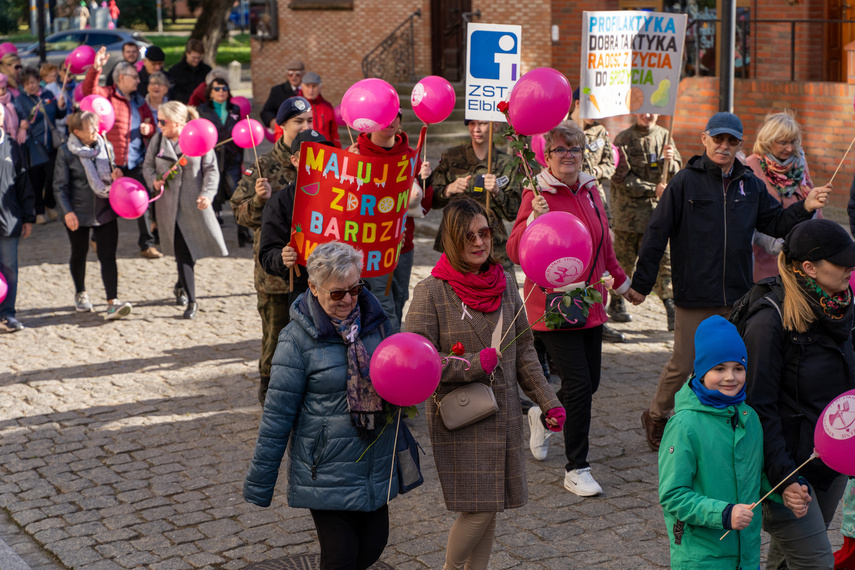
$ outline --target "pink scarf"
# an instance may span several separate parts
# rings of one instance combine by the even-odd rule
[[[483,313],[492,313],[500,307],[503,293],[506,287],[506,280],[502,266],[497,264],[491,264],[489,269],[479,274],[471,273],[462,273],[454,268],[447,259],[446,254],[442,255],[431,273],[436,278],[448,282],[460,299],[469,307]]]
[[[10,91],[7,91],[5,95],[0,96],[0,104],[2,104],[5,112],[3,126],[6,133],[14,137],[17,133],[19,121],[15,108],[12,102],[12,95]]]

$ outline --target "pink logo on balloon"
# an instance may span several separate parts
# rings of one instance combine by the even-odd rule
[[[852,427],[855,422],[855,395],[843,395],[834,401],[822,416],[822,422],[823,428],[827,435],[837,440],[845,440],[855,436],[855,428]]]
[[[386,127],[381,126],[375,121],[371,119],[365,118],[359,118],[352,121],[352,127],[361,132],[375,132],[381,130]]]
[[[415,85],[411,94],[411,102],[414,112],[418,118],[426,124],[435,124],[446,120],[454,110],[456,97],[454,89],[447,79],[437,76],[429,76],[424,78]]]
[[[111,129],[115,122],[115,115],[114,110],[110,102],[105,98],[99,95],[92,94],[84,97],[80,104],[80,109],[84,111],[90,111],[95,113],[99,118],[99,132],[103,134]]]
[[[584,270],[584,265],[582,261],[575,257],[563,257],[552,262],[546,269],[546,279],[555,287],[560,287],[574,283]]]
[[[92,102],[92,108],[95,113],[99,115],[105,115],[111,111],[112,107],[110,103],[105,99],[97,99]]]
[[[425,88],[423,84],[417,83],[413,89],[411,96],[411,102],[414,106],[420,104],[425,95]]]
[[[825,408],[816,423],[814,434],[814,451],[828,467],[840,473],[855,477],[855,424],[855,390],[849,390],[832,400]]]

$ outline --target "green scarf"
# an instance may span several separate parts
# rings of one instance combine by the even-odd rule
[[[851,290],[848,288],[842,292],[830,295],[820,288],[816,281],[806,274],[799,267],[792,267],[797,281],[808,297],[818,305],[826,316],[833,320],[839,320],[843,318],[847,309],[851,302]]]

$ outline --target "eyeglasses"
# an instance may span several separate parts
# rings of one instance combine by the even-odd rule
[[[304,74],[304,71],[300,70],[289,70],[287,73],[288,76],[300,76]]]
[[[707,134],[712,140],[716,145],[720,145],[727,140],[728,145],[733,147],[738,146],[743,140],[736,137],[732,135],[718,134],[720,135],[711,135]]]
[[[476,243],[476,237],[480,239],[485,242],[492,239],[493,230],[489,226],[485,226],[476,232],[467,232],[466,238],[469,243]]]
[[[348,290],[330,291],[326,289],[319,285],[318,287],[328,293],[329,293],[331,300],[336,302],[342,300],[348,293],[352,298],[356,298],[362,290],[366,284],[362,281],[359,281],[357,285]]]
[[[225,86],[214,86],[213,88],[212,86],[212,91],[221,92],[219,91],[224,91],[228,92],[229,91],[229,87]]]
[[[791,139],[793,140],[785,141],[774,141],[774,143],[780,146],[785,147],[794,147],[798,145],[799,141],[799,139]]]
[[[22,69],[22,65],[18,64],[19,65],[9,66],[12,67],[16,70],[18,70]]]
[[[582,147],[573,147],[569,149],[562,147],[556,147],[547,152],[551,153],[555,153],[559,157],[564,157],[569,153],[573,156],[581,156],[583,151]]]
[[[162,119],[158,119],[157,122],[158,126],[164,127],[167,123],[167,121]]]

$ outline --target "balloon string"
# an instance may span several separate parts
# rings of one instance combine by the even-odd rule
[[[346,124],[351,143],[351,145],[355,144],[354,141],[350,127],[350,125],[347,125]]]
[[[255,160],[259,173],[259,178],[263,178],[263,175],[261,171],[261,167],[259,161],[256,148],[256,144],[254,141],[254,137],[252,133],[252,126],[250,122],[250,118],[249,115],[246,115],[246,119],[248,124],[248,128],[255,156]]]
[[[455,356],[446,356],[441,359],[441,366],[445,366],[449,363],[449,359],[454,359],[462,361],[466,364],[466,366],[465,370],[469,370],[471,366],[471,363],[465,359]]]
[[[831,178],[828,184],[830,185],[833,181],[844,162],[849,152],[852,148],[853,144],[855,144],[855,137],[853,139],[844,155]]]
[[[499,347],[512,329],[514,324],[518,317],[525,308],[525,304],[531,295],[537,287],[533,286],[530,290],[528,294],[525,298],[520,308],[517,312],[514,318],[510,324],[508,329],[500,340]]]
[[[399,408],[397,422],[395,438],[393,446],[392,461],[390,471],[390,476],[388,489],[387,494],[387,505],[390,500],[392,481],[396,456],[397,455],[396,451],[401,419],[401,408]]]

